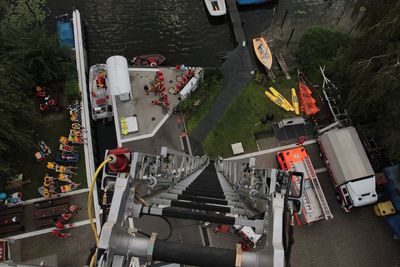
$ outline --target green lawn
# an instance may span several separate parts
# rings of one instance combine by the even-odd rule
[[[218,72],[214,71],[207,71],[203,80],[196,91],[191,95],[189,100],[184,100],[188,102],[187,103],[186,111],[182,111],[185,115],[186,121],[186,126],[189,133],[193,130],[204,117],[208,111],[213,105],[215,101],[221,92],[222,88],[222,78]],[[197,100],[199,103],[198,107],[193,105],[193,104]]]
[[[38,144],[36,149],[32,149],[31,153],[28,153],[21,156],[21,161],[24,163],[22,169],[18,170],[19,172],[24,174],[24,180],[31,180],[32,182],[23,186],[23,187],[9,191],[8,193],[19,191],[24,193],[24,200],[42,196],[37,192],[37,188],[43,184],[43,178],[46,172],[47,173],[55,176],[55,172],[46,168],[46,163],[49,161],[54,161],[56,152],[58,151],[59,143],[59,137],[64,136],[68,137],[71,124],[69,120],[69,115],[67,109],[60,112],[41,115],[39,126],[32,138],[36,145],[41,139],[49,146],[53,153],[43,161],[45,162],[36,162],[34,158],[34,153],[40,150]],[[81,144],[79,148],[80,158],[78,163],[70,166],[77,166],[78,170],[77,171],[78,175],[73,176],[73,181],[77,183],[81,183],[81,188],[87,187],[85,166],[83,148]]]
[[[256,151],[257,149],[254,133],[261,131],[272,129],[272,124],[257,124],[269,112],[273,113],[275,121],[285,118],[296,116],[293,112],[287,112],[276,105],[266,97],[264,93],[265,89],[272,86],[291,102],[291,96],[290,89],[297,86],[296,82],[292,80],[288,80],[283,76],[277,76],[275,83],[268,81],[264,85],[251,81],[242,92],[208,136],[203,143],[203,148],[207,155],[211,157],[221,156],[225,157],[232,156],[231,144],[241,142],[246,153]]]

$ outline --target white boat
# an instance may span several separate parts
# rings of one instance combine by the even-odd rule
[[[226,14],[226,7],[225,0],[204,0],[206,6],[211,16],[221,16]]]
[[[91,112],[93,120],[105,119],[113,117],[112,106],[111,98],[109,93],[106,72],[106,64],[96,64],[90,68],[89,77],[90,103],[91,101]]]

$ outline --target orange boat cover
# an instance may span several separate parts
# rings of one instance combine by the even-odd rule
[[[299,83],[299,92],[301,103],[300,107],[301,111],[305,113],[306,115],[310,116],[314,115],[320,111],[318,107],[316,105],[316,100],[312,97],[312,93],[308,86],[300,80]]]

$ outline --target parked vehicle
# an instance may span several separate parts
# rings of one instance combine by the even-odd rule
[[[334,129],[323,133],[318,140],[322,154],[330,173],[334,185],[337,191],[338,196],[345,211],[349,212],[352,207],[358,207],[370,204],[376,202],[378,198],[376,193],[375,174],[355,128],[353,127],[345,127],[347,128]]]
[[[106,73],[106,64],[98,64],[94,65],[90,68],[89,77],[89,81],[90,99],[92,110],[92,119],[96,121],[97,120],[102,119],[113,118],[112,103],[109,91],[107,78]]]
[[[301,211],[294,215],[299,226],[306,225],[324,219],[328,220],[333,219],[333,215],[331,212],[313,166],[305,148],[302,146],[278,152],[277,159],[281,169],[287,171],[303,173],[304,177],[304,184],[298,184],[295,188],[299,188],[296,190],[303,190],[302,197]]]

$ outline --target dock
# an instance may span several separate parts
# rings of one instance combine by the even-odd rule
[[[276,51],[275,54],[275,58],[276,56],[277,62],[278,62],[281,69],[284,73],[286,77],[287,80],[291,79],[288,68],[283,58],[281,53],[279,52],[281,51]]]
[[[236,40],[239,45],[246,41],[245,35],[243,29],[242,24],[236,2],[235,0],[226,0],[227,7],[229,11],[229,16],[232,27],[234,34]]]

